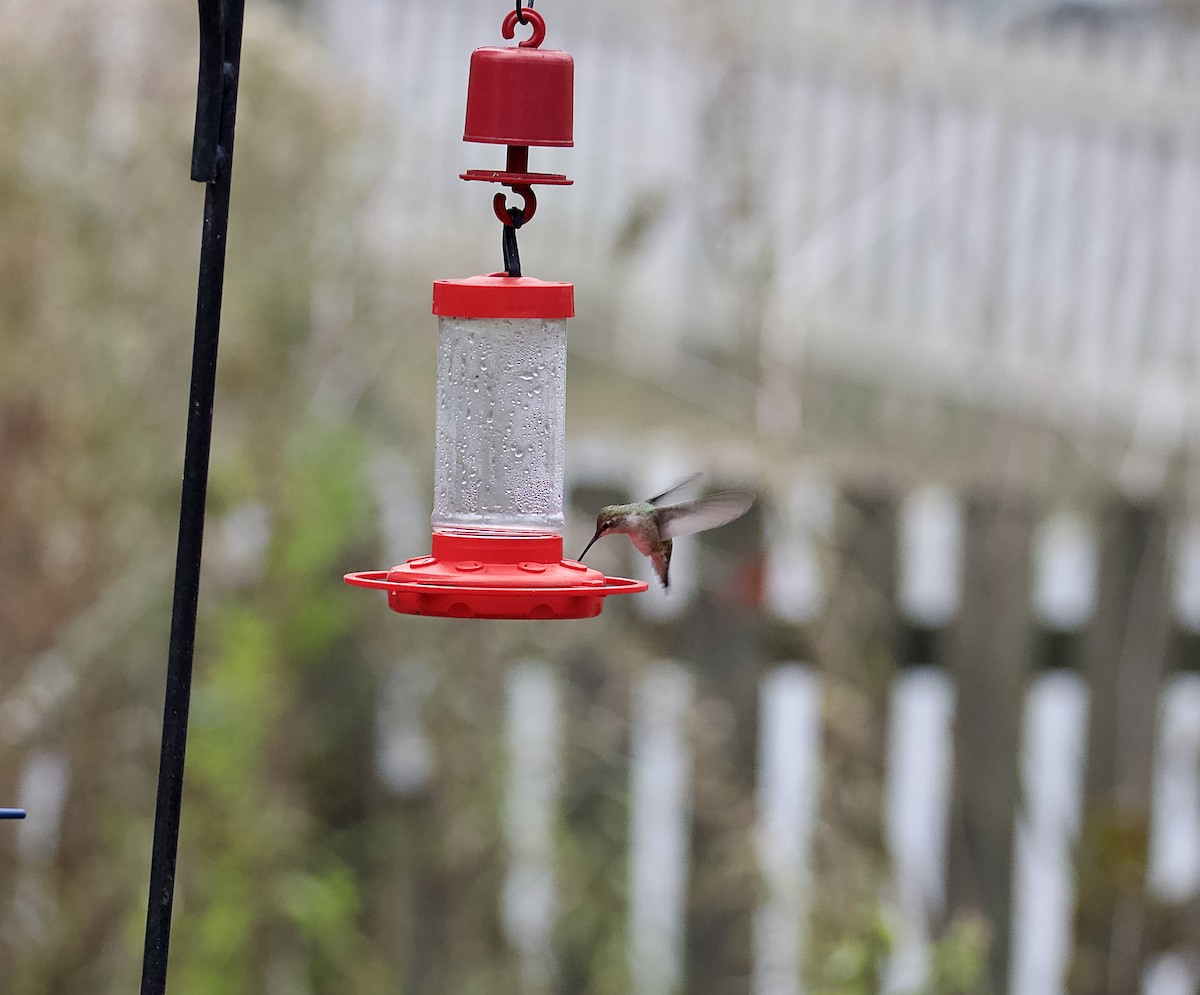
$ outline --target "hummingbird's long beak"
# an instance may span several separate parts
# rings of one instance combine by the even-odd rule
[[[578,558],[578,561],[582,561],[587,552],[600,536],[602,534],[598,529],[597,531]]]

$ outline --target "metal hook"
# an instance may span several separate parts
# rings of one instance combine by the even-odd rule
[[[531,186],[521,185],[512,187],[514,193],[522,195],[523,224],[527,224],[533,217],[537,207],[537,201],[536,196]],[[493,205],[496,217],[506,226],[512,226],[513,222],[506,203],[506,195],[501,191],[494,196]]]
[[[502,26],[502,36],[506,39],[514,39],[516,23],[530,23],[534,26],[531,37],[518,43],[518,47],[529,48],[537,48],[544,41],[546,29],[544,18],[530,6],[522,11],[520,9],[508,12]]]
[[[523,0],[516,0],[516,6],[515,6],[518,23],[524,25],[526,22],[523,12]]]

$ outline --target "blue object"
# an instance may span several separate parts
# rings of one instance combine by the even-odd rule
[[[18,820],[26,818],[26,810],[14,808],[0,808],[0,820]]]

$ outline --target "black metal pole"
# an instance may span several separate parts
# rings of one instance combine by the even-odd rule
[[[183,472],[180,519],[167,669],[162,738],[150,876],[141,995],[161,995],[165,992],[182,796],[198,600],[224,270],[244,0],[199,0],[201,50],[195,143],[193,149],[192,179],[207,183],[199,268],[193,358]]]

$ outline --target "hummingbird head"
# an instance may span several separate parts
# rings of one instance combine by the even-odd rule
[[[581,561],[593,544],[601,537],[615,528],[620,523],[622,516],[612,507],[604,507],[597,516],[595,533],[583,551],[578,559]]]

